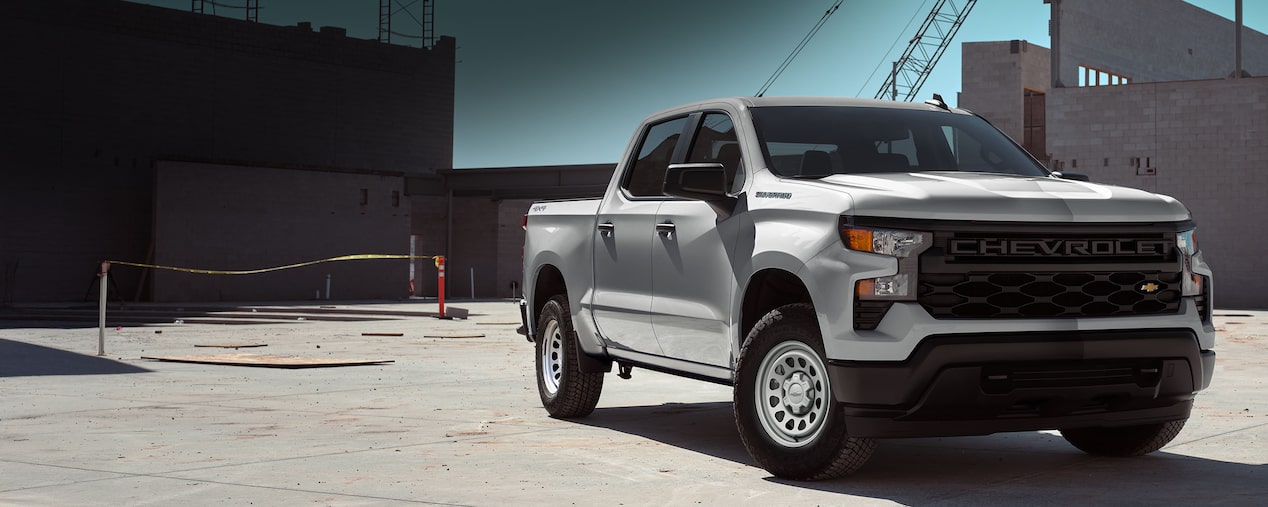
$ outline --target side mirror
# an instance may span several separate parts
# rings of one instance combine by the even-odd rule
[[[668,167],[663,189],[665,195],[709,202],[718,202],[727,200],[727,179],[726,170],[722,163],[690,163],[686,164],[673,164]]]
[[[1078,181],[1089,182],[1090,178],[1088,175],[1080,173],[1075,173],[1059,171],[1053,171],[1052,175],[1058,178],[1062,179]]]

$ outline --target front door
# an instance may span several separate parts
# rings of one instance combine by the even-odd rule
[[[651,125],[644,132],[632,164],[628,164],[617,188],[611,189],[601,203],[596,223],[594,247],[594,291],[591,311],[600,335],[609,347],[621,348],[654,355],[665,355],[658,344],[652,326],[652,248],[656,234],[655,225],[656,213],[664,201],[663,188],[664,175],[688,121],[687,115]]]
[[[661,204],[655,220],[656,236],[652,243],[652,305],[653,325],[659,345],[667,356],[720,367],[730,367],[732,359],[731,306],[737,285],[732,258],[742,257],[747,261],[748,255],[736,255],[739,219],[718,211],[706,202],[674,199]],[[733,123],[727,115],[719,112],[702,114],[686,159],[687,163],[722,163],[734,188],[736,174],[742,174],[739,146]]]

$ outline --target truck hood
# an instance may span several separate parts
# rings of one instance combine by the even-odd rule
[[[1191,215],[1184,205],[1173,198],[1136,189],[1054,178],[951,171],[858,175],[836,174],[817,180],[799,180],[806,184],[847,193],[855,203],[851,213],[860,216],[895,217],[925,219],[1056,222],[1170,222],[1187,220]]]

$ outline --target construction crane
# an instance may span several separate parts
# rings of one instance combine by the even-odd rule
[[[961,26],[977,0],[936,0],[934,6],[900,58],[894,64],[893,69],[874,98],[888,98],[895,100],[911,101],[917,94]]]

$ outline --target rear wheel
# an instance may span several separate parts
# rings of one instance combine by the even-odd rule
[[[806,304],[794,304],[781,307],[767,314],[749,334],[740,355],[734,394],[734,408],[739,432],[746,448],[760,465],[775,476],[796,480],[819,480],[843,476],[860,468],[872,454],[876,443],[871,439],[850,437],[847,433],[839,404],[833,398],[831,382],[824,363],[822,340],[812,307]]]
[[[536,363],[538,390],[544,407],[553,418],[575,418],[587,416],[594,410],[601,393],[604,373],[583,373],[579,366],[579,351],[576,334],[571,322],[568,302],[564,295],[556,295],[548,301],[539,315],[536,344]]]
[[[1062,436],[1075,447],[1087,453],[1096,455],[1120,457],[1139,456],[1157,451],[1175,438],[1185,425],[1187,418],[1162,423],[1117,427],[1102,427],[1067,429],[1061,430]]]

